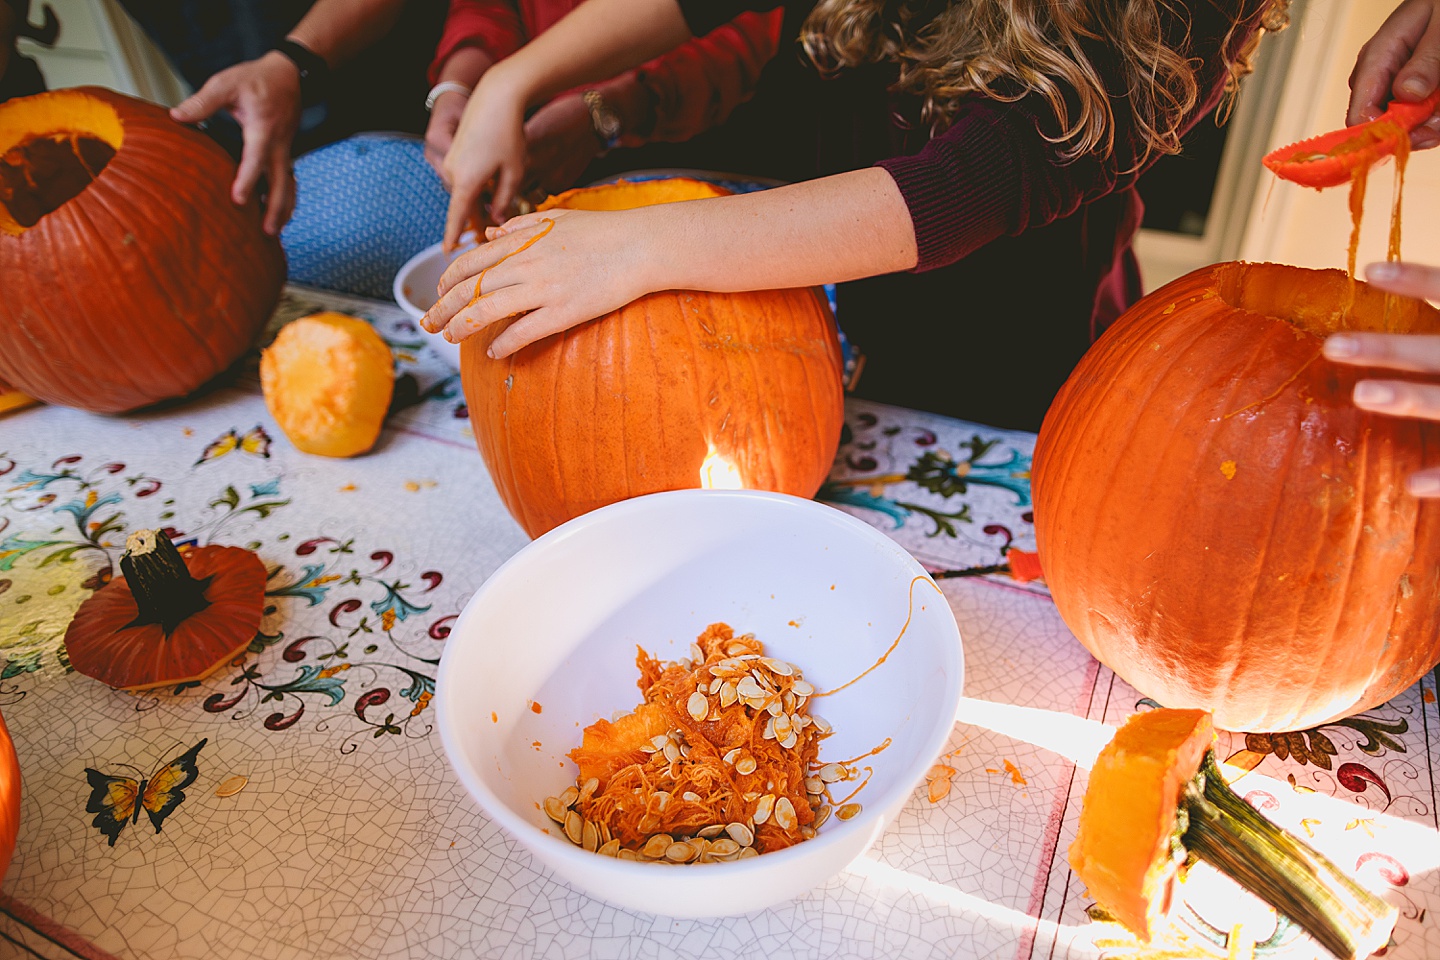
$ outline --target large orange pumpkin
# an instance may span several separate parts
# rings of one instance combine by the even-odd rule
[[[1033,478],[1037,537],[1042,566],[1062,617],[1085,646],[1126,681],[1168,707],[1209,709],[1224,729],[1280,731],[1306,728],[1383,703],[1411,685],[1440,658],[1440,503],[1419,501],[1404,491],[1407,473],[1440,464],[1440,424],[1363,413],[1350,400],[1361,371],[1324,360],[1322,338],[1340,329],[1440,333],[1440,311],[1422,302],[1389,296],[1357,283],[1351,310],[1346,274],[1267,264],[1228,263],[1197,270],[1144,298],[1095,344],[1056,398],[1039,433]]]
[[[228,196],[236,168],[226,154],[205,135],[174,123],[160,107],[99,88],[75,88],[0,103],[0,379],[42,400],[98,412],[121,412],[187,394],[230,366],[253,342],[274,307],[286,273],[278,241],[264,234],[257,203],[237,207]]]
[[[501,361],[491,360],[484,351],[505,324],[495,324],[462,343],[462,381],[477,442],[504,504],[532,537],[571,518],[615,501],[653,492],[702,486],[702,471],[724,460],[717,473],[733,468],[736,485],[813,497],[833,462],[843,422],[841,360],[836,329],[822,293],[812,288],[731,294],[667,291],[648,295],[607,316],[536,343]],[[589,209],[615,209],[719,195],[720,191],[701,182],[675,180],[588,188],[556,197],[549,205]]]

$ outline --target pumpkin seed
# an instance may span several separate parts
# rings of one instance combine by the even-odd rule
[[[688,862],[697,856],[698,852],[692,844],[684,841],[678,841],[669,845],[664,854],[665,858],[673,862],[682,863]]]
[[[860,813],[864,807],[859,803],[848,803],[836,809],[835,814],[837,818],[843,821],[849,820]]]
[[[554,821],[563,825],[566,820],[566,808],[557,797],[547,797],[543,803],[544,811],[548,817]]]
[[[737,859],[748,859],[759,855],[758,850],[752,846],[744,847],[738,852]]]
[[[796,680],[791,686],[790,691],[798,697],[808,697],[813,695],[815,688],[809,682],[802,680]]]
[[[563,808],[567,809],[575,804],[578,798],[579,791],[577,787],[571,786],[561,793],[558,799]]]
[[[693,720],[699,722],[705,719],[709,711],[709,705],[705,694],[698,691],[690,695],[687,704],[687,711]]]
[[[682,800],[697,803],[702,801],[702,798],[696,793],[692,791],[687,791],[682,794]]]
[[[573,843],[578,845],[582,842],[583,836],[583,822],[581,816],[572,810],[567,813],[564,825],[564,831],[566,835]]]
[[[818,774],[820,779],[826,783],[832,783],[841,781],[844,777],[844,769],[842,765],[832,762],[822,766]]]
[[[770,817],[776,802],[776,797],[772,794],[766,794],[759,799],[753,817],[754,823],[758,825],[766,822]]]
[[[828,820],[832,812],[832,808],[828,805],[822,805],[816,810],[814,819],[811,826],[818,831],[821,826]]]
[[[743,823],[733,822],[726,825],[724,829],[728,836],[736,842],[740,847],[749,847],[754,843],[753,831]]]
[[[793,831],[798,825],[798,818],[792,802],[789,798],[781,796],[776,802],[774,808],[774,818],[777,826],[788,833]]]
[[[654,834],[647,840],[641,851],[644,855],[653,859],[662,858],[674,841],[672,837],[666,834]]]
[[[741,846],[735,840],[727,838],[716,840],[710,845],[709,851],[715,855],[720,856],[727,856],[740,852]]]
[[[757,768],[757,762],[751,756],[744,756],[735,762],[735,768],[736,772],[742,775],[749,775],[754,773]]]
[[[594,823],[588,820],[583,822],[581,844],[584,849],[591,852],[597,851],[599,844],[599,833]]]
[[[620,844],[619,840],[613,839],[600,846],[596,852],[602,856],[617,857],[620,851]]]
[[[594,795],[599,787],[599,778],[592,777],[585,781],[579,790],[577,802],[588,802]]]
[[[720,824],[713,824],[700,829],[696,834],[697,836],[706,839],[713,839],[725,832],[725,826]]]

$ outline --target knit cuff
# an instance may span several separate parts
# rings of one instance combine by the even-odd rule
[[[891,174],[900,189],[913,221],[918,251],[917,272],[954,263],[995,238],[1014,230],[1024,203],[1020,153],[998,127],[999,119],[982,110],[959,117],[944,133],[931,139],[918,154],[884,159],[877,164]]]

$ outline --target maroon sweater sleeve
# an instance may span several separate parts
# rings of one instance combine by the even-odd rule
[[[879,161],[896,181],[914,222],[918,253],[917,272],[956,262],[992,240],[1041,226],[1072,214],[1082,206],[1116,190],[1130,188],[1139,174],[1159,158],[1154,153],[1136,170],[1142,144],[1122,109],[1117,109],[1114,148],[1109,158],[1090,154],[1068,162],[1060,161],[1056,147],[1041,134],[1042,125],[1055,126],[1047,104],[1033,96],[1016,103],[1005,103],[970,94],[960,108],[951,126],[914,154]],[[1206,4],[1192,4],[1196,27],[1190,49],[1200,63],[1200,98],[1182,126],[1185,130],[1214,109],[1223,94],[1225,77],[1220,50],[1227,35],[1233,52],[1258,29],[1260,13],[1232,33],[1229,22]]]

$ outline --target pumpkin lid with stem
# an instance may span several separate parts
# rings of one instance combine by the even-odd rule
[[[116,688],[139,690],[200,680],[235,657],[253,640],[263,613],[266,568],[255,553],[241,548],[221,546],[195,547],[182,556],[163,530],[142,530],[130,535],[120,564],[123,575],[109,583],[81,605],[66,631],[65,646],[73,669]]]
[[[620,180],[612,183],[588,187],[574,188],[548,198],[536,207],[537,212],[558,208],[599,211],[614,211],[667,203],[729,196],[730,191],[716,184],[684,177],[634,181]]]
[[[1204,711],[1161,708],[1133,715],[1101,752],[1090,774],[1076,838],[1069,850],[1069,862],[1092,896],[1133,932],[1148,941],[1169,907],[1177,874],[1190,856],[1207,862],[1300,926],[1338,958],[1363,958],[1386,944],[1397,918],[1397,909],[1364,888],[1315,850],[1264,817],[1227,785],[1211,747],[1214,737],[1210,714]]]

